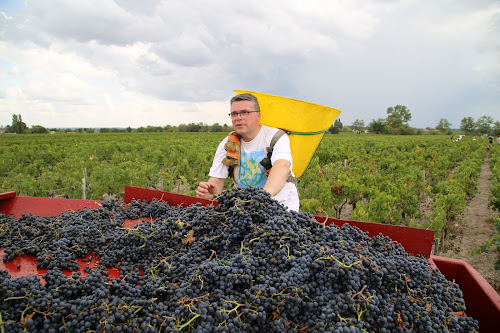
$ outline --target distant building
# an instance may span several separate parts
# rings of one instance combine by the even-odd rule
[[[0,126],[0,133],[6,133],[4,132],[8,129],[6,127],[2,126]]]

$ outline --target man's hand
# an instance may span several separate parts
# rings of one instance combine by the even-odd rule
[[[215,186],[212,184],[208,182],[200,182],[198,187],[196,191],[196,196],[199,198],[206,198],[208,199],[211,195],[212,199],[215,193]]]
[[[211,177],[207,182],[200,182],[198,188],[197,186],[196,195],[197,197],[206,199],[213,200],[214,196],[221,193],[224,185],[224,179]]]

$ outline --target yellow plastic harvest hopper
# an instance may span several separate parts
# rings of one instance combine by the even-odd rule
[[[262,93],[242,90],[234,90],[237,94],[246,93],[250,93],[257,97],[260,105],[261,113],[261,119],[260,123],[269,126],[283,129],[292,133],[289,136],[293,161],[293,166],[292,170],[297,178],[301,176],[307,167],[324,134],[331,126],[341,111],[337,109],[307,102],[289,98]]]

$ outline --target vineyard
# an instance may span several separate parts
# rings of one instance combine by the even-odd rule
[[[438,236],[444,236],[446,227],[457,221],[476,191],[477,176],[486,155],[488,140],[480,138],[474,142],[470,137],[455,143],[446,136],[397,136],[347,135],[325,135],[306,171],[299,181],[301,210],[319,215],[365,221],[428,228],[436,231]],[[15,191],[22,196],[33,196],[73,198],[102,199],[110,195],[119,198],[125,184],[193,195],[198,182],[206,179],[217,145],[226,133],[104,133],[97,134],[22,135],[3,136],[0,145],[0,175],[1,179],[0,192]]]
[[[436,231],[435,250],[461,221],[471,200],[489,201],[494,210],[500,210],[500,147],[494,145],[488,152],[486,139],[453,141],[444,136],[424,136],[326,135],[299,181],[302,212],[290,212],[273,200],[268,193],[256,188],[232,189],[217,197],[218,205],[169,206],[165,201],[133,201],[126,205],[120,200],[103,200],[99,209],[67,210],[59,216],[47,217],[25,214],[18,218],[0,214],[2,261],[15,265],[18,257],[31,256],[37,259],[37,269],[47,270],[40,281],[36,276],[11,277],[10,273],[22,269],[18,261],[15,269],[0,271],[0,327],[12,332],[37,331],[206,332],[217,331],[380,332],[403,331],[428,332],[477,332],[482,325],[477,313],[468,317],[463,291],[455,281],[448,280],[437,270],[429,269],[427,258],[408,254],[402,245],[381,234],[371,237],[348,224],[340,227],[318,223],[309,213],[338,218],[426,228]],[[21,196],[33,196],[95,199],[122,198],[125,184],[193,195],[199,181],[206,180],[215,149],[225,133],[130,133],[126,134],[99,134],[3,136],[0,148],[1,192],[15,191]],[[491,168],[491,195],[485,199],[483,168],[489,157]],[[484,252],[500,241],[497,234],[474,252]],[[133,227],[125,227],[125,222],[143,220]],[[86,266],[81,275],[81,264],[93,261],[95,267]],[[66,276],[61,270],[78,271]]]

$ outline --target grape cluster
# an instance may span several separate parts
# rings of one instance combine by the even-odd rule
[[[34,276],[11,279],[7,271],[0,271],[0,325],[8,332],[237,332],[468,332],[479,330],[477,320],[461,315],[466,310],[460,286],[448,280],[422,257],[409,256],[401,245],[382,235],[371,237],[357,228],[345,224],[341,227],[320,225],[311,214],[289,211],[259,188],[234,188],[218,195],[218,207],[196,204],[185,208],[172,206],[156,200],[150,203],[134,200],[129,204],[108,200],[98,209],[67,212],[55,217],[24,215],[18,219],[0,214],[0,248],[5,248],[4,260],[8,261],[19,255],[29,254],[37,256],[40,266],[48,268],[43,284]],[[66,277],[62,270],[76,270],[76,258],[83,258],[89,254],[99,256],[100,264],[83,277],[79,272]],[[150,219],[131,228],[122,227],[126,218],[145,218]],[[105,267],[120,267],[120,278],[111,278]]]

